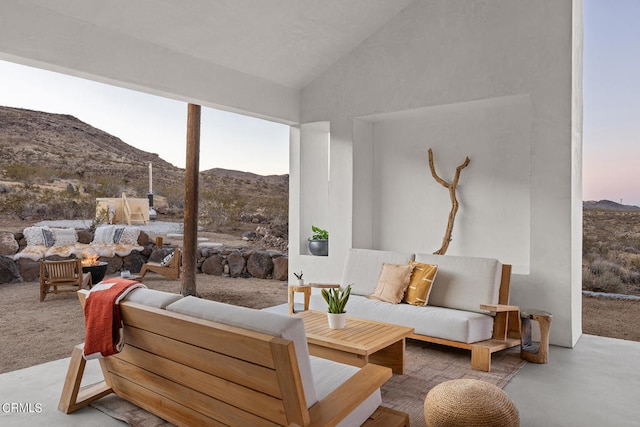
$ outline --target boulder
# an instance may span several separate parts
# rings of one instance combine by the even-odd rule
[[[22,258],[15,261],[18,267],[20,275],[24,281],[28,282],[32,282],[39,281],[39,262],[26,258]]]
[[[92,241],[94,236],[93,235],[88,229],[78,229],[77,231],[78,243],[86,244],[90,244]]]
[[[7,256],[11,256],[17,253],[19,249],[19,244],[15,237],[14,233],[7,231],[0,231],[0,255]]]
[[[288,258],[283,256],[278,257],[273,259],[274,266],[272,277],[275,280],[284,281],[288,281]]]
[[[248,260],[247,265],[247,269],[249,273],[252,277],[258,278],[265,279],[269,277],[273,271],[274,265],[273,261],[271,257],[268,252],[264,251],[257,251],[252,253]]]
[[[0,256],[0,284],[7,283],[19,283],[23,281],[20,275],[17,265],[12,258],[5,256]]]
[[[123,259],[119,256],[111,257],[100,257],[99,260],[101,262],[107,262],[108,264],[106,275],[112,275],[122,270],[123,263]]]
[[[202,272],[206,274],[211,275],[221,276],[224,270],[223,264],[223,260],[222,256],[218,255],[214,255],[206,259],[203,263],[201,268]]]
[[[148,234],[144,231],[140,231],[138,238],[138,244],[141,246],[147,246],[150,242],[150,238]]]
[[[123,270],[127,270],[133,273],[138,273],[142,269],[142,265],[145,263],[145,259],[138,251],[134,250],[128,255],[122,258],[123,263],[122,268]]]
[[[229,266],[229,270],[228,274],[232,277],[241,277],[245,269],[246,261],[243,255],[239,251],[235,251],[227,256],[227,262]]]

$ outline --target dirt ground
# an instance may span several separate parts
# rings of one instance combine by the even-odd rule
[[[70,356],[73,347],[84,340],[84,322],[81,308],[75,293],[48,295],[44,302],[39,302],[38,282],[21,283],[0,285],[0,335],[2,342],[0,349],[0,374]],[[272,280],[229,278],[199,274],[196,278],[198,292],[203,298],[256,308],[262,308],[287,303],[287,283]],[[640,341],[640,301],[616,300],[601,298],[583,297],[583,329],[584,333]],[[152,289],[178,293],[180,288],[180,281],[169,281],[158,275],[150,274],[145,280],[145,285]]]

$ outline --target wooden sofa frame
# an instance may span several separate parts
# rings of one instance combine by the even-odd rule
[[[125,324],[126,345],[121,353],[99,360],[105,381],[81,390],[80,385],[85,364],[82,354],[82,343],[74,348],[59,405],[61,412],[71,413],[106,395],[113,393],[176,425],[327,426],[333,426],[352,411],[365,399],[391,377],[391,369],[371,364],[367,365],[326,397],[307,409],[293,341],[126,301],[120,304],[122,317]],[[369,426],[409,426],[408,414],[380,407],[364,425]],[[87,291],[79,291],[78,294],[83,308]]]
[[[412,335],[408,338],[464,349],[471,350],[471,365],[473,369],[490,372],[491,362],[491,355],[495,352],[520,345],[521,341],[519,307],[508,305],[510,292],[511,265],[503,263],[499,293],[498,304],[481,304],[479,309],[490,311],[495,313],[492,339],[469,344],[466,343],[439,338],[416,334]]]

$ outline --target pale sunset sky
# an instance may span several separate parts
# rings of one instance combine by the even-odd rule
[[[607,199],[640,207],[640,0],[584,0],[584,116],[583,149],[583,200]],[[186,104],[181,102],[51,72],[0,61],[0,105],[72,115],[120,138],[127,143],[145,151],[157,153],[164,159],[179,167],[185,166]],[[263,175],[289,173],[288,153],[289,131],[287,126],[203,107],[202,116],[200,170],[218,167],[252,172]]]

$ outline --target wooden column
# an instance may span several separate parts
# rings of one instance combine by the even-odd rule
[[[200,140],[201,106],[188,103],[187,136],[186,165],[185,182],[185,191],[183,257],[182,259],[183,269],[181,292],[183,296],[192,295],[197,295],[196,288],[196,262],[197,240],[198,212],[199,166]]]

